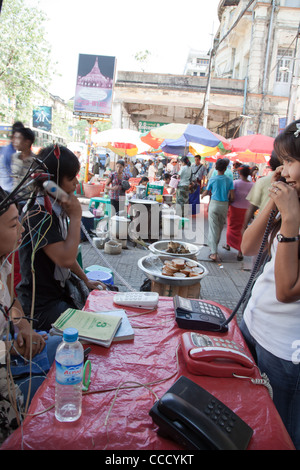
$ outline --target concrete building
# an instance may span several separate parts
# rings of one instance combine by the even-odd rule
[[[209,67],[209,63],[210,57],[208,52],[190,49],[187,60],[184,70],[184,75],[201,76],[207,76]]]
[[[143,132],[157,124],[173,122],[199,124],[228,138],[232,138],[251,133],[259,133],[275,137],[292,119],[300,117],[299,59],[300,55],[299,26],[300,18],[300,0],[220,0],[218,11],[220,24],[214,39],[212,50],[205,57],[212,60],[206,67],[205,76],[201,76],[199,60],[202,58],[198,51],[191,51],[184,75],[155,74],[119,71],[115,86],[112,121],[114,127],[124,127],[138,129]],[[196,69],[187,66],[190,62]]]
[[[284,128],[287,121],[299,117],[299,102],[297,98],[299,89],[299,75],[298,71],[299,51],[299,44],[300,0],[221,0],[218,7],[220,25],[214,41],[214,54],[212,66],[212,76],[235,79],[244,80],[244,99],[242,112],[243,118],[239,132],[241,136],[249,133],[259,133],[271,136],[276,136],[280,129]]]

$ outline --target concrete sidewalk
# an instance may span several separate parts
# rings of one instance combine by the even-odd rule
[[[214,301],[231,309],[235,308],[247,283],[251,273],[253,260],[249,257],[244,257],[243,261],[237,261],[237,254],[236,250],[227,251],[221,247],[226,244],[226,226],[223,228],[219,249],[220,262],[213,262],[209,260],[210,249],[207,245],[207,239],[208,229],[206,204],[201,204],[201,214],[194,217],[189,217],[189,226],[182,231],[183,238],[177,238],[193,243],[196,235],[196,243],[200,248],[197,258],[199,262],[205,266],[208,271],[208,275],[201,280],[201,298]],[[124,279],[125,283],[122,283],[118,277],[115,277],[115,284],[121,292],[128,290],[126,283],[138,292],[146,277],[146,275],[139,269],[137,264],[139,259],[146,256],[150,253],[149,250],[141,246],[136,246],[128,240],[127,244],[127,248],[122,250],[121,254],[117,255],[111,255],[104,253],[104,250],[96,250],[87,240],[81,243],[82,248],[83,264],[85,268],[91,265],[100,265],[106,267],[112,267],[115,272]],[[241,316],[240,311],[237,316],[237,320],[240,321]],[[86,210],[86,206],[83,203],[83,209]],[[203,232],[199,237],[199,231]]]

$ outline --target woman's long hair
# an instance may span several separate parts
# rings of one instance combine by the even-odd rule
[[[281,163],[287,158],[291,157],[296,160],[300,161],[300,120],[296,120],[287,126],[276,138],[274,142],[274,150],[277,156]],[[272,228],[271,233],[269,244],[269,251],[270,253],[271,246],[276,235],[279,231],[281,226],[281,218],[280,216],[274,220]],[[299,259],[300,257],[300,244],[299,246]]]

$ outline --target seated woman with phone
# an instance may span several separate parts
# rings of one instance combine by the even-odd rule
[[[267,204],[255,220],[244,233],[241,248],[244,255],[253,256],[258,253],[271,213],[274,217],[269,243],[269,248],[271,259],[265,265],[262,273],[256,281],[244,313],[241,330],[256,361],[261,372],[267,374],[273,389],[274,403],[297,449],[300,449],[300,364],[300,246],[299,242],[300,212],[300,119],[289,125],[283,132],[276,137],[274,144],[274,150],[283,164],[275,170],[270,190],[270,198]],[[280,179],[285,177],[285,182]]]
[[[74,194],[78,182],[77,177],[80,165],[77,157],[66,147],[51,146],[42,150],[39,154],[39,159],[43,161],[49,172],[49,179],[57,184],[68,196],[63,200],[46,195],[41,182],[35,204],[26,213],[23,219],[25,231],[20,251],[21,281],[17,287],[18,297],[26,314],[33,309],[37,328],[49,331],[56,319],[68,308],[82,308],[84,304],[78,305],[76,300],[78,296],[79,288],[76,288],[75,281],[78,287],[82,286],[86,292],[82,292],[82,298],[89,293],[89,289],[94,289],[102,282],[90,281],[77,262],[77,256],[80,239],[81,220],[82,212],[80,203]]]

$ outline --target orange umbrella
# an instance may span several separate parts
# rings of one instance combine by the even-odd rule
[[[232,161],[240,161],[244,163],[248,163],[252,162],[257,164],[260,163],[264,163],[268,162],[270,158],[270,154],[261,153],[257,153],[247,150],[245,151],[241,151],[228,153],[224,156]]]
[[[248,151],[256,153],[270,155],[273,150],[274,141],[275,139],[271,137],[259,134],[249,134],[251,135],[242,136],[237,138],[230,141],[230,150],[233,152],[241,152]]]

